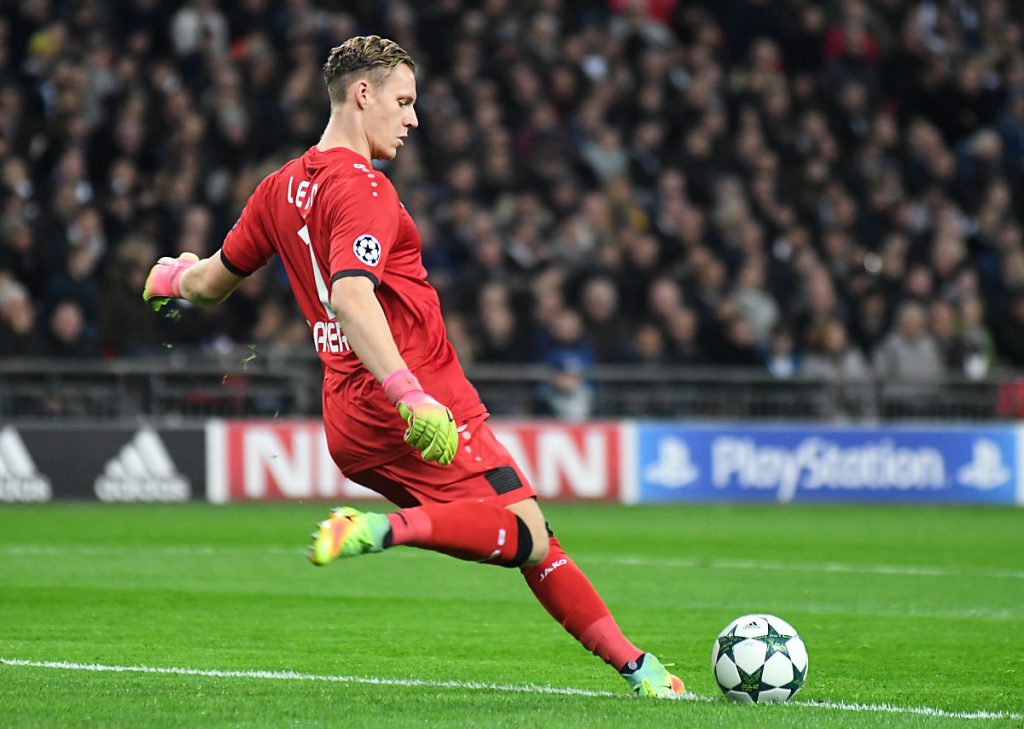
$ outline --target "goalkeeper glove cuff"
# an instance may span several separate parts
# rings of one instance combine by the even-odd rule
[[[415,391],[422,391],[422,387],[416,377],[407,369],[400,369],[393,372],[384,379],[382,383],[385,393],[391,402],[396,405],[408,394]]]
[[[144,288],[143,298],[157,310],[173,298],[182,298],[180,283],[181,277],[187,269],[198,262],[199,258],[195,254],[187,252],[181,254],[178,258],[164,257],[160,258],[155,266],[151,269]]]

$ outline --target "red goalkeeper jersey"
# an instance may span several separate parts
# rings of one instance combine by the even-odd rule
[[[313,344],[324,366],[324,415],[330,432],[344,433],[345,444],[331,442],[331,449],[342,468],[350,472],[378,465],[409,450],[402,440],[405,425],[373,376],[361,365],[329,307],[332,282],[346,276],[364,276],[372,281],[400,353],[427,392],[450,408],[459,424],[486,412],[473,386],[468,382],[446,335],[436,291],[427,281],[421,254],[421,240],[414,221],[402,205],[391,182],[358,153],[343,147],[320,152],[315,146],[262,180],[222,245],[221,256],[225,266],[238,275],[248,275],[268,262],[275,252],[283,261],[293,293],[311,329]]]

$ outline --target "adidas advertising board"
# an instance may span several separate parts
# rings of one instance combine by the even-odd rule
[[[188,501],[191,497],[191,488],[188,480],[179,473],[159,435],[151,427],[143,427],[135,433],[129,442],[122,446],[118,452],[107,461],[104,471],[94,482],[95,495],[102,501]]]
[[[203,428],[156,428],[148,426],[133,428],[101,425],[87,426],[8,426],[0,430],[0,501],[47,501],[51,499],[92,499],[109,502],[176,502],[205,498],[205,440]]]
[[[0,428],[0,502],[43,502],[50,501],[53,495],[50,479],[40,472],[19,433],[11,426]]]

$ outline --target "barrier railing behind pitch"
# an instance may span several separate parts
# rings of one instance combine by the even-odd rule
[[[982,422],[1019,419],[1024,415],[1024,375],[1006,372],[978,382],[952,376],[940,382],[828,382],[800,378],[778,379],[759,369],[622,366],[602,366],[587,372],[583,412],[590,417],[629,417],[708,420],[730,419],[865,422],[900,420],[930,420]],[[320,365],[313,357],[246,353],[220,356],[175,351],[165,358],[89,361],[8,359],[0,362],[0,421],[123,421],[149,417],[196,420],[212,416],[225,417],[316,416],[320,410]],[[492,413],[501,416],[570,416],[551,407],[550,370],[539,365],[468,366],[469,375]]]

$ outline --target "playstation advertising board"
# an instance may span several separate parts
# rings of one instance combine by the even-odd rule
[[[1022,429],[1012,426],[968,427],[891,427],[759,426],[747,424],[698,425],[657,422],[635,423],[635,500],[641,502],[695,501],[778,502],[905,502],[1014,504],[1024,500],[1019,463]]]
[[[177,502],[205,498],[205,434],[202,426],[182,429],[173,428],[98,426],[8,426],[0,426],[0,502],[44,502],[61,499],[91,499],[109,502]]]

